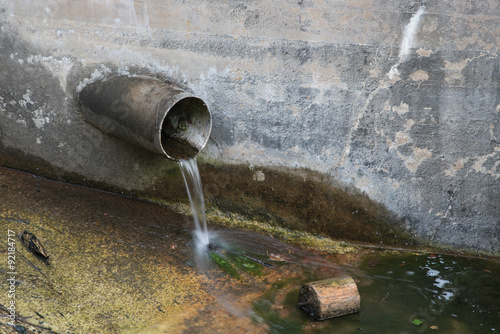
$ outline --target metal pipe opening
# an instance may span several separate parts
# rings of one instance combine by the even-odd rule
[[[123,76],[116,76],[106,80],[94,82],[84,87],[80,93],[80,100],[84,117],[92,124],[106,133],[128,141],[155,153],[163,155],[172,160],[187,159],[195,157],[206,144],[210,135],[212,122],[210,113],[204,101],[177,87],[155,78],[142,76],[133,77]]]

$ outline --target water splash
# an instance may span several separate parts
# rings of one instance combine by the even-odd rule
[[[201,180],[197,163],[195,158],[187,160],[179,159],[179,165],[186,187],[193,215],[193,218],[195,226],[195,235],[196,243],[198,248],[206,248],[209,243],[209,236],[207,226],[205,211],[204,198]]]
[[[421,16],[425,13],[425,6],[421,6],[404,29],[403,38],[398,56],[398,62],[394,65],[392,67],[388,74],[389,79],[393,79],[395,76],[399,75],[398,67],[401,63],[405,61],[410,53],[414,43],[414,39],[418,28],[420,23]]]

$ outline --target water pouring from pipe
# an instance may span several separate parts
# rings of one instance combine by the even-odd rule
[[[210,135],[212,123],[210,113],[204,101],[177,87],[155,78],[143,76],[116,76],[108,79],[89,83],[80,91],[80,100],[82,107],[82,113],[87,121],[106,133],[125,140],[145,149],[178,162],[184,179],[188,196],[190,200],[195,228],[195,237],[197,245],[206,249],[209,242],[202,186],[199,172],[196,160],[196,156],[206,144]]]
[[[205,212],[204,198],[201,180],[196,159],[193,158],[188,160],[179,159],[179,165],[183,177],[190,202],[195,228],[195,240],[198,249],[205,249],[209,244],[209,237]]]

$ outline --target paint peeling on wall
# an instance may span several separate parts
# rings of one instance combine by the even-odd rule
[[[490,175],[496,179],[500,179],[500,172],[499,168],[500,164],[500,146],[496,146],[491,154],[486,155],[476,158],[476,162],[474,163],[473,168],[476,172]],[[488,162],[490,166],[488,167],[485,166]]]

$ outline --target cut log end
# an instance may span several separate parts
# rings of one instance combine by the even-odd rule
[[[298,306],[309,312],[314,319],[318,320],[322,320],[354,313],[358,312],[360,308],[360,297],[355,281],[349,276],[345,274],[340,276],[324,280],[312,282],[305,285],[300,290],[298,302]]]

